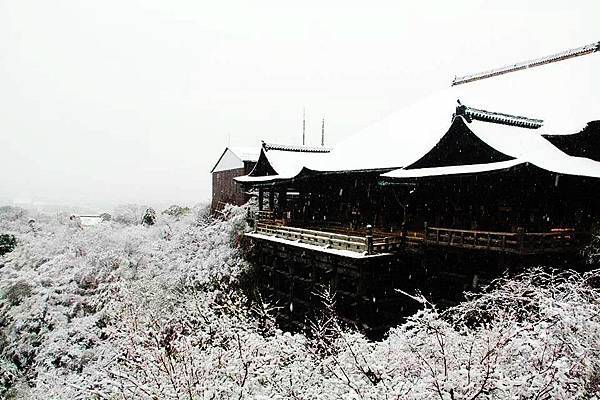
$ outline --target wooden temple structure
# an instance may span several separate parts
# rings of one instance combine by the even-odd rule
[[[259,153],[258,149],[252,148],[235,147],[227,146],[211,170],[212,178],[212,191],[211,212],[217,214],[222,211],[223,207],[227,204],[231,204],[241,206],[248,202],[250,195],[239,185],[235,183],[234,178],[246,175],[252,171],[258,159]]]
[[[450,89],[406,109],[352,137],[333,148],[262,144],[260,156],[251,172],[235,179],[241,186],[256,193],[258,208],[248,215],[254,230],[245,236],[254,243],[253,260],[259,267],[264,288],[287,307],[282,319],[300,326],[316,302],[315,293],[320,285],[331,285],[335,290],[342,317],[368,331],[377,332],[394,323],[414,307],[399,291],[419,290],[441,304],[450,304],[460,299],[464,290],[472,290],[506,270],[533,263],[556,264],[573,261],[600,224],[600,108],[589,107],[590,97],[582,96],[581,77],[573,72],[572,60],[554,64],[530,62],[541,69],[560,66],[544,73],[569,77],[575,81],[564,82],[555,102],[542,100],[547,94],[528,89],[528,82],[542,79],[541,85],[548,84],[548,76],[537,77],[538,71],[525,68],[454,82]],[[557,111],[571,100],[580,114],[557,119]],[[585,47],[585,52],[556,60],[595,52],[599,45]],[[600,68],[599,55],[584,58]],[[526,116],[510,112],[518,107]],[[523,94],[509,93],[517,86]]]

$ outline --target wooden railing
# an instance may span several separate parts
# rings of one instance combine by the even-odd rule
[[[368,252],[368,245],[365,237],[353,236],[326,232],[315,230],[285,226],[268,224],[259,221],[256,225],[256,233],[259,233],[282,238],[303,243],[316,245],[329,248],[359,252]]]
[[[379,237],[375,236],[373,242],[373,252],[387,252],[401,249],[407,247],[418,247],[424,242],[425,236],[424,234],[420,232],[409,231],[405,233],[398,233],[391,236],[387,236]]]
[[[565,230],[561,231],[544,233],[525,233],[523,245],[525,252],[534,253],[544,253],[561,252],[579,247],[578,246],[580,242],[576,236],[575,232],[572,230]]]
[[[255,211],[255,218],[259,220],[273,220],[274,216],[274,215],[273,211],[263,210],[259,211]]]
[[[489,250],[494,249],[506,251],[517,251],[519,248],[519,241],[516,233],[492,232],[467,230],[449,229],[445,228],[427,227],[425,233],[425,243],[429,245],[451,246],[456,247]]]
[[[563,252],[576,247],[575,232],[571,229],[563,229],[551,232],[542,233],[516,232],[503,232],[468,230],[433,227],[426,227],[424,232],[412,231],[406,231],[386,232],[368,227],[364,230],[343,229],[339,227],[298,227],[285,225],[283,221],[273,219],[271,214],[269,219],[257,219],[255,227],[256,233],[272,236],[322,247],[371,254],[392,252],[405,249],[421,249],[423,245],[449,247],[500,252],[524,255]]]
[[[400,233],[384,236],[382,232],[367,229],[366,231],[348,231],[348,233],[342,233],[330,232],[322,230],[285,226],[279,224],[267,223],[263,221],[257,221],[255,229],[256,233],[263,234],[303,243],[315,245],[323,247],[369,254],[388,252],[401,249],[406,246],[416,246],[421,244],[424,240],[424,234],[415,232],[407,232],[406,235]]]
[[[425,233],[425,244],[430,245],[447,246],[471,249],[488,250],[519,254],[523,255],[528,254],[535,254],[557,252],[564,251],[576,246],[575,235],[574,230],[563,230],[556,232],[539,233],[517,232],[497,232],[453,229],[432,227],[427,227]]]

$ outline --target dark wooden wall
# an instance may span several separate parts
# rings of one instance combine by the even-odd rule
[[[212,197],[211,208],[213,211],[219,209],[220,204],[225,203],[236,205],[243,205],[249,200],[249,196],[244,193],[242,186],[234,181],[234,178],[248,174],[253,168],[255,163],[251,162],[244,162],[244,167],[240,168],[215,172],[212,173]]]
[[[580,232],[590,232],[595,224],[599,224],[600,201],[597,196],[600,180],[576,176],[558,175],[531,165],[521,165],[506,171],[495,171],[474,175],[437,176],[404,181],[402,185],[378,185],[378,174],[357,173],[323,176],[294,182],[292,187],[283,189],[298,191],[299,195],[288,199],[283,207],[277,203],[276,215],[280,216],[290,211],[291,218],[300,224],[315,227],[329,225],[337,225],[347,228],[363,228],[368,224],[383,230],[397,230],[405,224],[408,230],[422,231],[425,226],[488,231],[516,232],[520,227],[529,232],[546,232],[556,228],[573,228]],[[283,188],[276,187],[272,189],[277,193]]]

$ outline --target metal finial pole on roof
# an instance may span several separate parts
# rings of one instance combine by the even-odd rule
[[[305,145],[305,121],[306,123],[305,116],[305,108],[303,108],[303,115],[302,132],[302,145]]]
[[[321,142],[321,146],[323,146],[324,148],[325,138],[325,120],[323,116],[322,123]]]

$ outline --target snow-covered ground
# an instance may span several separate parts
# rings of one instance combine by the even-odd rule
[[[242,260],[238,234],[244,227],[244,210],[231,208],[228,221],[212,220],[199,208],[180,218],[159,214],[156,226],[139,225],[140,210],[129,208],[114,211],[113,220],[82,229],[65,215],[35,215],[13,208],[0,208],[0,233],[12,233],[19,239],[16,249],[0,258],[0,397],[16,399],[42,398],[65,399],[111,398],[276,399],[441,399],[590,398],[600,385],[600,272],[553,274],[535,270],[517,279],[503,281],[487,293],[442,314],[429,305],[403,325],[391,330],[383,341],[371,342],[352,330],[340,326],[331,312],[331,298],[325,296],[323,315],[312,322],[308,335],[284,333],[274,325],[270,305],[259,302],[249,303],[240,288],[251,268]]]

